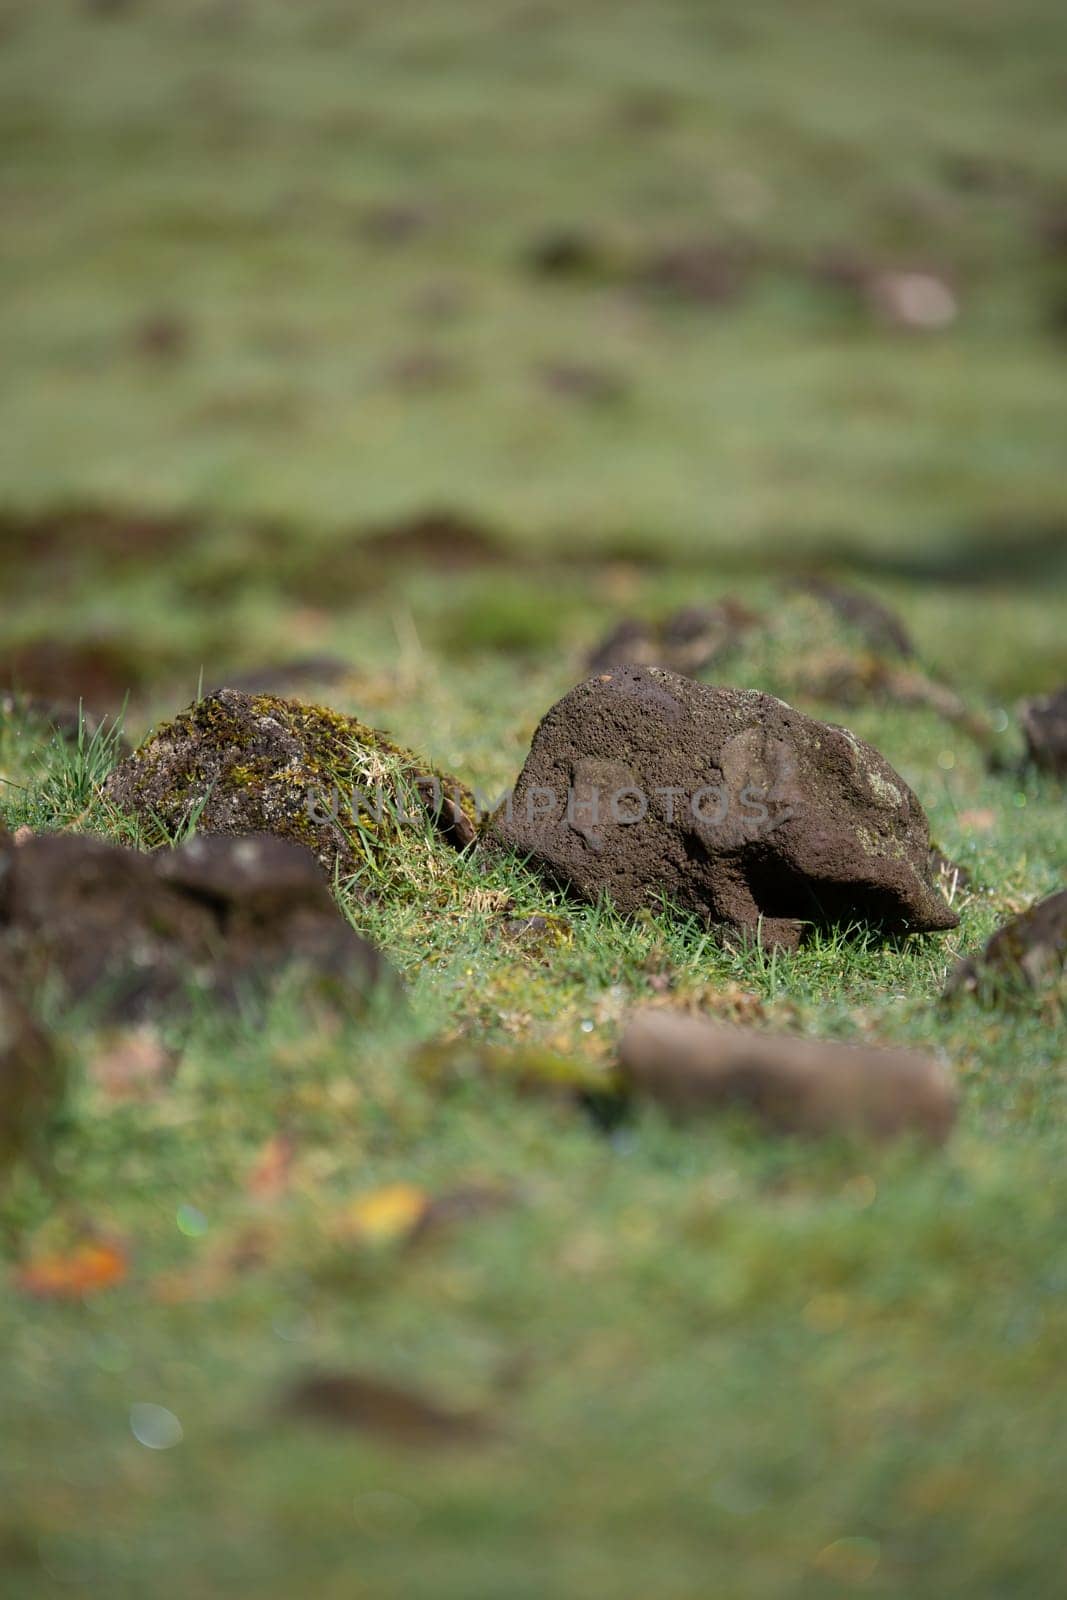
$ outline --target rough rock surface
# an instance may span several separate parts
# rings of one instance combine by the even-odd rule
[[[492,835],[500,844],[528,858],[547,878],[590,900],[606,894],[626,913],[668,901],[686,912],[762,936],[764,943],[794,946],[806,923],[862,922],[895,932],[943,931],[959,921],[930,880],[928,823],[916,797],[885,759],[845,729],[811,720],[770,695],[701,684],[657,668],[625,667],[582,682],[546,713],[513,794],[493,817]]]
[[[29,1150],[59,1097],[62,1085],[62,1067],[50,1039],[32,1018],[6,981],[0,980],[0,1179],[11,1162]]]
[[[854,1134],[886,1139],[912,1132],[939,1142],[947,1136],[955,1118],[956,1094],[950,1073],[937,1058],[906,1050],[855,1046],[833,1041],[792,1037],[714,1023],[686,1013],[649,1009],[634,1016],[619,1043],[622,1082],[635,1094],[653,1100],[675,1115],[690,1116],[732,1108],[746,1108],[776,1130],[807,1135]]]
[[[375,806],[380,784],[385,801],[409,814],[409,799],[422,806],[446,839],[460,847],[474,840],[473,802],[460,783],[397,746],[383,734],[328,708],[225,688],[201,700],[153,733],[107,780],[104,793],[121,810],[177,833],[192,817],[200,832],[229,834],[270,833],[308,847],[327,870],[353,875],[365,862],[366,837],[373,824],[373,815],[362,807],[363,844],[352,825],[354,791],[358,790]],[[383,846],[390,829],[378,827]]]
[[[1027,748],[1027,759],[1034,767],[1061,777],[1067,777],[1067,685],[1055,693],[1029,699],[1020,708],[1021,722]]]
[[[1067,958],[1067,888],[1043,899],[996,931],[978,955],[960,961],[950,975],[945,992],[946,999],[964,992],[1016,990],[1038,990],[1063,980]]]
[[[269,837],[196,838],[175,850],[148,855],[94,838],[72,834],[37,835],[20,848],[4,851],[0,868],[0,946],[23,991],[31,994],[48,982],[59,983],[69,1001],[91,1000],[100,1014],[118,1020],[140,1020],[199,993],[210,1000],[230,1001],[295,964],[307,971],[313,992],[343,1001],[360,1000],[390,971],[382,956],[343,919],[312,856],[301,847]]]

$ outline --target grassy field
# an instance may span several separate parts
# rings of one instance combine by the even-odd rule
[[[958,932],[909,942],[824,934],[790,957],[732,951],[689,924],[565,904],[515,867],[432,848],[382,902],[345,906],[405,976],[407,1002],[359,1024],[316,1019],[283,987],[266,1020],[192,1015],[166,1029],[181,1058],[173,1083],[143,1103],[110,1100],[95,1068],[110,1046],[92,1013],[41,1002],[71,1061],[48,1181],[21,1168],[0,1196],[5,1279],[0,1301],[0,1568],[4,1595],[499,1597],[1057,1596],[1063,1590],[1067,1151],[1063,998],[993,1009],[936,1003],[952,960],[1062,879],[1067,837],[1062,785],[1019,770],[1014,700],[1067,680],[1067,513],[1062,458],[1067,302],[1063,89],[1067,18],[1051,0],[846,4],[411,0],[399,5],[152,0],[115,6],[0,0],[0,593],[0,680],[125,710],[131,739],[235,672],[325,651],[347,664],[339,681],[300,690],[360,716],[486,791],[513,780],[541,714],[584,674],[584,655],[618,618],[733,596],[758,619],[716,675],[777,693],[872,740],[920,795],[939,846],[969,874],[954,890]],[[963,1094],[959,1128],[944,1151],[800,1145],[730,1122],[677,1127],[648,1112],[607,1128],[566,1099],[515,1091],[479,1046],[548,1047],[596,1079],[632,1004],[671,999],[772,1028],[932,1047],[951,1060]],[[843,706],[822,669],[863,643],[792,581],[816,570],[880,595],[910,627],[922,673],[959,691],[963,719],[873,696]],[[285,1412],[287,1386],[316,1369],[367,1371],[487,1415],[493,1436],[449,1449],[413,1448]],[[0,808],[9,824],[128,832],[99,798],[108,753],[72,754],[31,721],[0,721]],[[18,1268],[89,1233],[122,1242],[126,1280],[67,1305],[19,1289]],[[950,284],[957,315],[936,332],[892,326],[854,282],[919,271]],[[745,265],[737,286],[712,303],[646,281],[659,253],[709,239]],[[438,1197],[481,1185],[505,1203],[414,1240],[389,1205],[392,1185]],[[439,539],[397,538],[431,508],[486,530],[465,564]],[[448,1040],[472,1052],[460,1084],[429,1079],[422,1048]],[[130,1425],[144,1404],[179,1418],[181,1443],[148,1449]],[[562,936],[517,944],[504,922],[528,911],[566,918]],[[536,266],[567,235],[583,244],[568,273]]]

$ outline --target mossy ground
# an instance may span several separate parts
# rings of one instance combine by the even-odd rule
[[[699,1596],[1051,1596],[1061,1593],[1065,1457],[1064,1022],[1056,1002],[937,1005],[947,968],[1009,913],[1059,885],[1067,844],[1062,787],[1014,771],[1013,698],[1064,679],[1061,269],[1041,225],[1061,196],[1063,10],[1053,5],[772,4],[729,16],[686,2],[535,8],[460,0],[403,7],[136,4],[113,14],[8,2],[5,32],[2,485],[14,508],[94,503],[188,519],[51,545],[4,527],[5,639],[120,637],[145,660],[127,730],[136,737],[233,669],[321,648],[352,662],[347,681],[309,693],[494,794],[515,777],[539,715],[580,677],[582,654],[623,611],[659,613],[728,592],[773,619],[721,666],[723,680],[776,692],[875,743],[922,798],[941,849],[967,869],[956,934],[887,944],[825,935],[790,957],[726,949],[691,924],[564,905],[521,871],[429,840],[409,881],[348,911],[404,973],[410,1007],[356,1026],[311,1027],[297,995],[280,991],[267,1021],[182,1018],[183,1057],[173,1084],[145,1103],[112,1103],[93,1080],[94,1019],[46,1007],[70,1055],[71,1090],[53,1139],[50,1185],[23,1170],[1,1201],[7,1265],[92,1229],[124,1242],[128,1279],[74,1305],[36,1301],[4,1284],[0,1553],[5,1594],[388,1597]],[[424,1045],[527,1046],[602,1072],[629,1006],[674,997],[731,1018],[944,1050],[962,1085],[961,1126],[943,1153],[809,1147],[732,1125],[675,1128],[650,1113],[611,1128],[564,1097],[513,1092],[487,1055],[442,1082]],[[634,300],[600,284],[537,281],[521,264],[532,236],[577,220],[627,251],[692,233],[745,232],[772,263],[726,312]],[[816,652],[863,650],[805,596],[781,606],[780,579],[815,562],[876,590],[908,623],[925,673],[956,686],[997,747],[925,706],[821,700],[802,682]],[[362,1368],[492,1413],[500,1442],[437,1457],[282,1417],[280,1391],[307,1367]],[[114,749],[59,750],[39,726],[0,729],[3,808],[11,824],[76,826],[150,843],[98,797]],[[877,257],[951,271],[961,296],[959,322],[940,336],[902,337],[795,269],[797,258],[859,240]],[[452,572],[367,562],[351,530],[437,501],[496,524],[511,560]],[[411,1246],[353,1235],[352,1203],[396,1181],[437,1193],[478,1181],[513,1192],[512,1204]],[[625,397],[599,406],[544,389],[543,364],[575,355],[623,371]],[[136,1403],[163,1405],[181,1420],[182,1444],[154,1453],[130,1432]],[[455,385],[396,387],[397,359],[430,350],[464,375]],[[186,323],[185,353],[161,359],[143,329],[162,310]],[[390,245],[366,221],[397,202],[428,219]],[[293,1155],[274,1199],[251,1178],[282,1135]],[[506,929],[526,912],[566,918],[540,941]]]

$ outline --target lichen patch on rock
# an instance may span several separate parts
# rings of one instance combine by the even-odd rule
[[[446,841],[462,848],[475,838],[474,801],[463,785],[362,722],[326,707],[224,688],[199,701],[153,733],[108,779],[104,793],[120,811],[133,814],[172,838],[194,823],[199,832],[231,834],[268,833],[307,846],[328,872],[358,879],[368,890],[376,877],[421,848],[427,823]]]

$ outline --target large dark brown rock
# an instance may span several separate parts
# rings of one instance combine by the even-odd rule
[[[199,701],[153,733],[107,780],[104,793],[118,809],[177,835],[193,819],[199,832],[229,834],[268,833],[308,847],[327,870],[356,875],[366,864],[368,850],[377,853],[379,868],[391,851],[417,852],[421,830],[405,826],[414,814],[428,814],[443,837],[460,848],[474,839],[474,801],[458,782],[392,742],[388,736],[330,708],[225,688]],[[353,822],[353,798],[357,793],[385,818],[358,834]],[[360,802],[355,811],[364,823],[371,812]]]
[[[687,1013],[650,1009],[634,1016],[619,1043],[622,1084],[638,1097],[654,1101],[674,1115],[686,1118],[733,1109],[747,1110],[776,1131],[808,1135],[857,1135],[886,1139],[912,1133],[939,1143],[949,1133],[956,1115],[956,1093],[949,1070],[936,1058],[908,1050],[862,1047],[829,1040],[799,1038],[714,1023]]]
[[[981,952],[958,963],[950,975],[945,992],[946,999],[961,993],[996,995],[1013,992],[1037,991],[1063,982],[1067,957],[1067,888],[1039,901],[1025,912],[1009,920],[993,934]]]
[[[95,838],[71,834],[40,835],[4,854],[1,945],[23,991],[32,994],[48,983],[58,983],[69,1001],[90,1001],[101,1016],[134,1021],[183,1003],[194,994],[225,1003],[258,990],[295,965],[307,974],[311,992],[344,1002],[360,1001],[390,973],[382,956],[355,932],[338,911],[315,859],[299,846],[269,837],[195,838],[176,850],[147,855]]]
[[[1027,759],[1034,767],[1061,777],[1067,777],[1067,685],[1054,693],[1025,700],[1019,710],[1027,749]]]
[[[768,694],[699,684],[658,668],[624,667],[579,684],[540,723],[514,793],[493,817],[492,834],[500,844],[525,857],[550,880],[592,901],[605,894],[627,913],[665,903],[761,937],[764,942],[795,946],[805,924],[864,923],[899,933],[954,928],[958,920],[930,879],[928,822],[915,795],[879,753],[845,729],[815,721]]]

